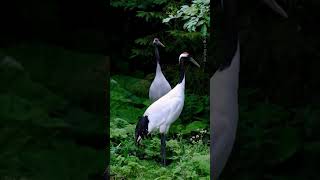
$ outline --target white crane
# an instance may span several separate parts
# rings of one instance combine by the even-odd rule
[[[154,79],[149,89],[149,98],[151,102],[154,102],[160,98],[164,95],[168,93],[171,89],[171,87],[169,83],[162,73],[160,63],[160,57],[158,47],[159,45],[163,47],[165,47],[160,41],[158,38],[154,38],[153,44],[155,48],[155,55],[157,67],[156,65],[156,74]]]
[[[213,143],[211,145],[211,168],[213,169],[213,173],[211,173],[211,179],[217,180],[225,165],[232,150],[236,134],[238,119],[238,87],[240,64],[240,50],[239,41],[235,24],[235,14],[236,0],[222,0],[221,4],[224,11],[224,21],[226,37],[226,52],[231,52],[225,55],[225,62],[221,66],[219,70],[214,73],[210,80],[210,129],[214,130],[211,134],[211,139]],[[279,14],[286,18],[288,17],[284,10],[273,0],[262,0],[264,2]]]
[[[185,63],[191,62],[200,68],[200,66],[186,51],[179,56],[179,72],[180,70],[179,80],[178,84],[170,91],[165,95],[159,99],[149,106],[143,115],[139,120],[136,126],[135,134],[136,142],[139,144],[141,140],[151,133],[159,129],[161,136],[161,150],[162,162],[164,166],[166,163],[165,159],[166,159],[165,147],[166,145],[166,135],[172,123],[177,120],[180,115],[184,105],[185,93]]]

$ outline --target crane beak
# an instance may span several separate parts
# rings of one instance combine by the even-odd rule
[[[263,0],[267,5],[277,13],[283,17],[286,18],[288,18],[288,15],[287,14],[279,4],[274,0]]]
[[[158,40],[158,44],[162,46],[163,47],[165,47],[165,45],[164,45],[159,41]]]
[[[190,61],[198,67],[200,68],[200,65],[191,57],[190,56]]]

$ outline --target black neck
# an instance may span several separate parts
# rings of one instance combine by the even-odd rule
[[[179,69],[180,73],[179,82],[180,84],[183,80],[185,75],[185,67],[184,62],[182,59],[179,65]]]
[[[160,63],[160,58],[159,51],[157,45],[153,45],[155,46],[155,52],[156,62],[159,63]]]

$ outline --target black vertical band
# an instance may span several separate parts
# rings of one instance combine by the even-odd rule
[[[155,54],[156,62],[160,63],[158,62],[160,62],[160,58],[159,51],[157,45],[153,45],[155,46]]]
[[[180,84],[183,80],[185,76],[185,72],[184,61],[182,57],[180,64],[179,65],[179,82]]]
[[[229,67],[237,49],[238,39],[237,18],[237,10],[236,12],[237,5],[237,1],[235,0],[223,0],[223,13],[224,19],[223,17],[222,27],[224,31],[223,36],[225,40],[223,42],[224,52],[224,59],[225,59],[220,65],[218,70],[222,70],[228,67]]]
[[[226,68],[230,65],[237,48],[238,35],[237,22],[237,0],[220,0],[211,4],[211,17],[210,34],[212,34],[212,40],[209,42],[208,47],[209,56],[208,61],[208,68],[206,69],[210,75],[210,77],[218,70],[222,70]]]

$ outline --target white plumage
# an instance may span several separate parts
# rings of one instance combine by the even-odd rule
[[[159,45],[163,47],[165,47],[159,40],[158,38],[154,38],[153,44],[155,47],[155,56],[157,65],[156,70],[156,74],[154,79],[149,89],[149,98],[151,102],[154,102],[160,98],[164,95],[168,93],[171,89],[171,87],[169,83],[163,74],[161,69],[160,62],[160,57],[158,47]]]
[[[164,76],[161,70],[160,64],[157,61],[156,73],[155,77],[150,87],[149,92],[149,98],[151,102],[154,102],[160,98],[164,95],[168,93],[171,89],[171,87],[169,83],[165,77]]]
[[[191,57],[185,52],[180,55],[179,59],[180,71],[180,77],[179,82],[173,89],[153,103],[148,107],[143,115],[139,120],[136,127],[136,132],[135,134],[136,138],[136,142],[139,144],[142,139],[151,133],[157,130],[161,133],[161,154],[163,161],[164,166],[165,164],[165,134],[167,134],[172,123],[177,120],[181,113],[184,105],[185,91],[185,71],[184,66],[187,61],[189,61],[193,63],[199,67],[199,64]]]
[[[148,132],[150,133],[158,129],[160,130],[160,133],[167,133],[171,124],[179,117],[183,108],[184,104],[184,100],[185,94],[184,96],[185,84],[185,78],[181,83],[177,84],[172,90],[150,106],[147,109],[144,114],[144,116],[148,116],[149,121],[148,128]]]

